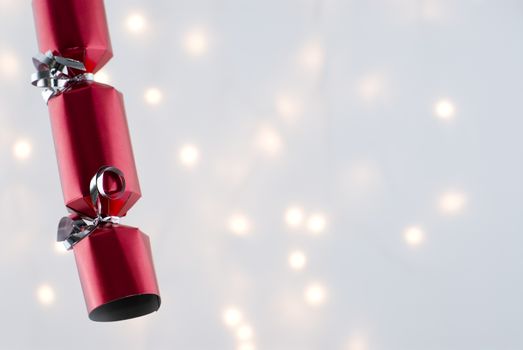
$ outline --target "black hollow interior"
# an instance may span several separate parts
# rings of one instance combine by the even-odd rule
[[[100,306],[89,313],[89,318],[94,321],[103,322],[107,322],[124,320],[142,316],[158,310],[160,306],[160,296],[153,294],[140,294],[118,299]]]

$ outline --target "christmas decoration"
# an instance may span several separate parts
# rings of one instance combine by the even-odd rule
[[[39,46],[42,53],[32,58],[37,71],[32,77],[32,84],[43,89],[43,97],[48,105],[65,204],[72,214],[59,221],[57,240],[64,243],[68,250],[73,250],[90,319],[96,321],[117,321],[144,315],[160,309],[160,296],[152,259],[149,238],[137,228],[121,225],[120,220],[141,196],[140,188],[133,155],[122,95],[114,87],[93,82],[93,73],[99,70],[112,57],[112,53],[103,0],[32,0]]]

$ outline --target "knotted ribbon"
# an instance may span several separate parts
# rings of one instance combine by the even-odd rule
[[[74,70],[85,72],[85,65],[80,61],[53,55],[52,51],[48,51],[44,54],[40,53],[33,57],[33,63],[38,72],[31,74],[31,84],[37,87],[44,89],[42,93],[43,98],[46,103],[53,97],[60,94],[75,84],[86,81],[93,81],[95,76],[91,73],[87,73],[75,74]]]
[[[57,241],[62,242],[67,250],[71,250],[73,246],[92,233],[104,223],[108,223],[119,224],[121,218],[117,216],[104,216],[102,213],[102,206],[101,197],[111,200],[119,199],[125,191],[125,179],[122,171],[115,167],[109,166],[104,166],[92,177],[90,184],[90,192],[91,200],[96,212],[96,217],[92,218],[88,217],[86,218],[74,219],[68,216],[61,219],[58,226]],[[117,191],[109,193],[104,189],[104,174],[111,173],[117,176],[120,183],[120,187]]]

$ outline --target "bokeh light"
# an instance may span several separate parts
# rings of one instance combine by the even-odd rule
[[[54,248],[55,252],[59,254],[63,254],[67,253],[67,250],[62,242],[54,242]]]
[[[360,332],[355,332],[348,338],[347,345],[345,349],[346,350],[368,350],[369,348],[369,344],[368,337]]]
[[[278,114],[282,117],[282,119],[290,123],[295,123],[303,112],[303,108],[300,100],[293,96],[288,95],[284,94],[286,95],[281,95],[277,96],[276,101],[276,110]]]
[[[13,146],[12,150],[14,158],[20,161],[24,161],[26,160],[31,156],[32,152],[32,145],[29,140],[25,139],[17,139],[13,145]]]
[[[435,103],[434,110],[435,115],[440,118],[446,120],[448,120],[453,118],[455,114],[455,107],[453,103],[448,99],[441,99]]]
[[[243,319],[243,316],[241,312],[237,308],[233,307],[228,307],[223,313],[223,319],[225,324],[230,327],[234,327],[238,326]]]
[[[288,261],[291,268],[295,270],[301,270],[305,267],[307,260],[306,256],[304,252],[299,250],[298,250],[291,252],[288,258]]]
[[[280,154],[282,150],[283,146],[283,142],[280,135],[276,129],[270,126],[263,126],[259,128],[256,140],[258,148],[266,155],[270,156],[274,156]]]
[[[442,212],[446,214],[453,215],[462,212],[467,202],[467,198],[465,194],[461,192],[457,191],[449,191],[442,194],[439,199],[439,207]]]
[[[379,73],[372,73],[367,76],[363,77],[358,84],[358,92],[360,96],[364,101],[369,102],[375,101],[379,97],[383,96],[385,87],[385,79],[383,75]]]
[[[127,30],[133,33],[140,33],[144,31],[146,27],[146,20],[143,14],[139,13],[133,13],[128,16],[126,20],[126,24]]]
[[[54,290],[50,285],[46,284],[41,284],[43,285],[38,286],[36,292],[37,299],[40,304],[46,306],[52,305],[54,303],[55,299],[55,294]]]
[[[162,101],[163,97],[162,91],[158,88],[152,87],[145,90],[144,97],[145,101],[150,105],[158,105]]]
[[[241,341],[250,340],[253,336],[254,333],[252,327],[244,324],[237,328],[237,338]]]
[[[0,77],[7,79],[13,79],[19,77],[20,63],[20,59],[14,52],[10,51],[0,51]]]
[[[307,227],[310,232],[314,234],[318,234],[324,232],[326,228],[327,224],[327,220],[324,214],[320,213],[317,213],[310,215],[308,219],[307,220]]]
[[[204,55],[208,50],[208,37],[207,33],[204,29],[200,28],[196,28],[191,30],[185,34],[183,41],[183,45],[186,53],[192,56],[196,57]]]
[[[290,206],[285,212],[284,219],[286,223],[289,227],[294,228],[301,226],[304,220],[304,216],[305,216],[304,212],[302,208],[297,206]]]
[[[314,38],[307,43],[303,46],[299,53],[298,61],[304,69],[312,73],[319,73],[322,69],[324,65],[325,57],[325,51],[321,41],[319,38]]]
[[[308,286],[305,290],[304,296],[307,303],[314,306],[323,304],[325,302],[326,298],[326,291],[324,287],[321,285],[316,283]]]
[[[10,11],[19,7],[20,7],[20,2],[17,0],[0,0],[0,8],[1,10]]]
[[[199,161],[200,157],[200,152],[198,148],[194,145],[192,144],[186,144],[181,147],[181,148],[179,152],[179,157],[181,164],[189,168],[191,168],[195,166]]]
[[[423,242],[424,238],[424,233],[422,229],[420,227],[416,226],[411,226],[413,227],[408,227],[404,232],[404,238],[407,244],[411,246],[418,246]]]
[[[239,345],[238,350],[255,350],[255,347],[253,343],[251,342],[247,342]]]
[[[244,215],[239,213],[232,214],[228,221],[228,226],[231,231],[235,234],[240,236],[245,235],[250,232],[251,226],[251,225],[248,218]]]
[[[95,81],[103,84],[107,84],[107,85],[111,84],[111,79],[109,74],[106,69],[103,69],[95,73],[94,78]]]

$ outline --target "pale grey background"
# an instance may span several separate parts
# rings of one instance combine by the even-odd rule
[[[253,345],[259,350],[514,350],[523,348],[523,255],[522,220],[523,4],[515,0],[387,0],[377,1],[321,0],[107,1],[107,11],[115,56],[105,69],[113,85],[123,92],[144,196],[124,221],[150,234],[164,303],[159,313],[135,320],[112,324],[99,324],[88,321],[72,254],[57,253],[53,243],[58,218],[65,215],[46,107],[35,88],[30,87],[31,57],[37,50],[30,1],[0,0],[0,349],[179,349],[190,350],[239,349],[241,343],[222,319],[224,307],[235,305],[254,330]],[[291,204],[300,204],[306,213],[323,212],[328,223],[324,232],[313,236],[305,228],[289,229],[284,222],[284,212]],[[463,209],[451,215],[439,209],[438,200],[447,191],[456,191],[466,198]],[[279,135],[280,148],[276,154],[266,154],[255,142],[261,126]],[[244,213],[252,226],[247,235],[231,234],[226,220],[235,212]],[[312,306],[304,302],[304,289],[316,281],[327,291],[324,304]],[[179,149],[188,142],[200,150],[200,161],[190,170],[179,161]],[[186,50],[186,36],[194,30],[203,32],[208,46],[199,56]],[[293,271],[286,262],[290,250],[300,248],[307,254],[307,266],[301,271]],[[455,114],[449,121],[437,117],[433,107],[443,97],[455,104]],[[290,121],[277,105],[281,95],[290,96],[301,110]],[[147,20],[143,32],[134,34],[125,27],[128,15],[138,12]],[[414,247],[406,243],[403,231],[414,224],[424,231],[422,243]],[[14,158],[13,148],[21,138],[33,146],[28,159]],[[151,85],[161,90],[164,97],[158,105],[146,104],[144,93]],[[52,288],[55,298],[48,306],[39,303],[38,288],[44,284]],[[302,54],[312,47],[317,60],[314,67],[304,65]]]

